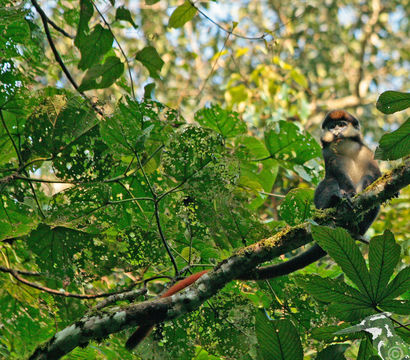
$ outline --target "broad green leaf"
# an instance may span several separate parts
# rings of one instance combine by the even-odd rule
[[[109,118],[106,119],[101,125],[101,136],[106,144],[118,154],[135,156],[135,152],[140,152],[144,149],[145,143],[151,135],[156,123],[159,125],[155,113],[151,114],[151,118],[147,115],[145,106],[149,105],[143,102],[139,103],[133,100],[128,100],[128,103],[120,103],[118,106],[119,111]]]
[[[24,135],[31,138],[31,141],[24,144],[23,151],[33,157],[52,157],[54,171],[57,176],[66,180],[96,180],[104,177],[113,170],[112,154],[107,152],[108,148],[99,137],[99,128],[95,113],[81,97],[60,90],[57,93],[44,97],[44,92],[35,94],[41,98],[37,107],[33,109],[33,113],[28,119],[24,128]]]
[[[358,287],[361,292],[366,298],[367,302],[374,300],[374,295],[371,288],[370,281],[370,276],[364,259],[359,249],[347,231],[341,228],[332,229],[328,227],[312,226],[312,235],[315,241],[336,261],[343,271]]]
[[[337,303],[333,303],[328,306],[328,313],[343,321],[353,322],[375,313],[375,311],[371,305],[359,305],[347,303]]]
[[[323,278],[317,275],[307,275],[303,276],[295,276],[296,283],[318,300],[326,302],[335,302],[356,305],[370,305],[357,290],[346,284],[343,281],[329,278]]]
[[[388,134],[383,135],[381,139],[378,147],[375,152],[375,158],[383,160],[395,160],[407,156],[410,152],[410,118],[408,118],[404,124],[400,128],[393,132]]]
[[[151,5],[155,4],[161,0],[145,0],[145,2],[147,5]]]
[[[309,133],[302,134],[297,126],[291,122],[280,121],[277,123],[273,124],[272,128],[266,131],[265,132],[265,144],[272,158],[300,165],[302,165],[309,160],[321,156],[321,148],[314,138]]]
[[[361,341],[358,353],[357,360],[368,360],[370,357],[371,356],[376,354],[376,352],[370,339],[367,336]]]
[[[159,78],[159,74],[164,64],[164,62],[159,55],[157,51],[154,47],[151,46],[147,46],[136,54],[136,60],[140,61],[148,70],[151,77],[155,78]]]
[[[129,10],[124,6],[121,6],[116,9],[116,13],[115,18],[117,20],[121,20],[128,21],[135,29],[139,27],[135,24],[135,23]]]
[[[331,345],[327,347],[321,351],[317,354],[316,360],[331,360],[329,359],[336,360],[344,360],[346,359],[344,355],[344,353],[349,346],[351,345],[347,344],[338,344],[336,345]]]
[[[410,300],[385,300],[379,304],[379,306],[382,310],[390,312],[397,314],[408,315],[410,314]]]
[[[349,327],[350,325],[346,323],[343,323],[338,326],[334,325],[329,326],[325,326],[312,329],[311,335],[314,339],[328,343],[343,342],[347,340],[352,340],[357,339],[363,336],[359,333],[352,333],[340,335],[335,335],[336,332],[344,329]]]
[[[218,154],[222,151],[222,140],[220,135],[203,128],[190,126],[177,133],[174,139],[170,143],[163,153],[162,160],[165,172],[178,180],[186,180],[209,164],[211,162],[217,159]]]
[[[85,75],[79,88],[80,91],[84,91],[92,89],[100,89],[107,88],[113,84],[123,73],[124,69],[124,64],[115,56],[110,56],[105,60],[104,64],[97,64],[92,67],[88,69]]]
[[[154,83],[150,83],[144,86],[144,99],[152,99],[154,96],[154,92],[156,84]]]
[[[14,200],[4,199],[0,203],[0,240],[21,236],[28,233],[37,226],[39,219],[29,206],[25,204],[19,203]]]
[[[406,93],[394,91],[386,91],[380,95],[377,101],[376,105],[377,109],[386,114],[390,114],[394,113],[398,111],[404,110],[410,107],[410,93]]]
[[[5,25],[13,23],[17,21],[21,21],[27,14],[25,10],[21,4],[17,6],[11,6],[9,7],[2,3],[4,6],[0,8],[0,25]]]
[[[82,232],[59,226],[53,228],[42,224],[28,236],[26,241],[30,249],[36,256],[35,260],[41,271],[60,276],[65,276],[73,277],[75,269],[74,262],[75,264],[74,255],[79,254],[84,249],[88,249],[90,241],[92,241],[92,236]]]
[[[189,2],[191,1],[185,1],[184,3],[176,8],[170,16],[168,26],[172,28],[178,28],[182,27],[185,23],[191,20],[195,15],[197,11],[197,9]]]
[[[103,57],[112,47],[113,42],[114,38],[110,30],[104,28],[98,23],[90,34],[84,35],[77,37],[75,43],[81,53],[81,59],[78,65],[78,68],[84,70],[91,68],[94,64],[98,64]]]
[[[373,290],[375,300],[377,303],[386,287],[397,263],[398,263],[400,256],[400,246],[395,243],[394,236],[389,230],[386,230],[383,235],[372,238],[369,248],[369,258],[370,278]]]
[[[30,28],[27,22],[23,17],[19,20],[11,23],[5,24],[0,24],[0,41],[7,42],[2,39],[12,39],[13,42],[20,44],[25,44],[30,38]]]
[[[251,161],[258,159],[268,158],[270,154],[266,148],[265,144],[260,140],[255,137],[247,135],[242,135],[244,136],[239,136],[235,141],[238,147],[239,146],[244,145],[249,153],[249,157]]]
[[[384,301],[396,298],[396,297],[401,295],[405,292],[410,290],[410,267],[406,267],[400,271],[394,279],[388,284],[380,298],[380,301]]]
[[[80,17],[78,25],[76,37],[74,41],[74,44],[79,48],[79,44],[83,43],[84,39],[87,35],[89,31],[89,28],[88,23],[92,16],[94,11],[93,3],[89,0],[80,0]]]
[[[267,360],[271,359],[280,360],[303,360],[303,351],[299,336],[295,327],[289,320],[269,320],[263,310],[259,310],[256,314],[256,334],[259,346],[258,351],[262,359]]]
[[[239,117],[238,113],[230,111],[223,109],[218,105],[213,105],[209,108],[205,108],[198,111],[195,115],[195,119],[198,123],[215,131],[220,134],[225,138],[233,137],[244,133],[247,131],[247,127],[244,121]]]
[[[289,225],[293,226],[299,224],[303,222],[307,219],[311,217],[315,210],[313,202],[314,191],[311,189],[303,189],[293,189],[289,191],[285,198],[280,205],[279,214]]]

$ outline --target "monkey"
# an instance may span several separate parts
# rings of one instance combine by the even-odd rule
[[[349,203],[354,195],[363,190],[379,177],[381,173],[372,151],[364,144],[359,122],[354,116],[344,110],[333,110],[327,114],[322,123],[322,134],[321,138],[322,152],[325,164],[325,177],[316,188],[314,195],[314,203],[317,209],[323,209],[335,207],[344,199]],[[306,251],[285,262],[258,269],[258,279],[266,279],[286,275],[307,266],[325,256],[327,254],[319,245],[315,244]],[[175,294],[196,281],[209,270],[205,270],[200,272],[193,274],[169,288],[160,298],[164,298]],[[139,326],[126,343],[126,348],[130,350],[136,346],[152,331],[153,326]],[[375,219],[379,211],[379,207],[375,207],[365,214],[358,226],[358,235],[364,235]],[[247,280],[246,274],[240,280]]]
[[[359,122],[354,116],[344,110],[333,110],[326,115],[321,125],[322,131],[321,139],[322,151],[325,164],[325,177],[316,188],[314,195],[314,203],[316,208],[323,209],[335,207],[344,199],[349,203],[354,195],[362,191],[378,178],[381,173],[372,151],[364,144]],[[307,266],[325,256],[326,252],[318,245],[314,244],[309,249],[285,262],[278,264],[263,267],[258,269],[257,274],[258,279],[266,279],[286,275]],[[380,207],[373,207],[364,217],[358,225],[357,235],[364,235],[377,216]],[[246,275],[243,279],[247,281]]]

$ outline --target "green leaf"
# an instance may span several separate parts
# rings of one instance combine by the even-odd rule
[[[307,219],[311,217],[315,210],[315,207],[313,203],[314,191],[311,189],[293,189],[288,192],[285,198],[280,205],[279,214],[289,225],[293,226],[299,224],[303,222]]]
[[[410,107],[410,93],[406,93],[394,91],[386,91],[380,95],[377,101],[376,106],[378,110],[386,114],[390,114],[394,113],[398,111],[404,110]]]
[[[30,28],[27,21],[23,18],[18,21],[6,24],[0,24],[0,39],[12,39],[12,41],[19,44],[23,44],[27,43],[30,38]]]
[[[170,16],[168,26],[172,28],[178,28],[182,27],[185,23],[191,20],[195,15],[197,11],[197,10],[188,0],[181,5],[176,8]]]
[[[154,47],[150,46],[147,46],[136,54],[136,60],[140,61],[148,70],[151,77],[155,78],[159,78],[159,72],[161,71],[162,67],[164,64],[164,62],[159,55],[157,51]]]
[[[155,127],[160,125],[155,112],[151,112],[150,102],[143,102],[139,103],[128,98],[127,103],[122,102],[118,106],[119,111],[102,123],[100,133],[105,143],[118,154],[134,156],[136,151],[139,152],[143,149],[147,140],[151,137],[151,133]]]
[[[371,305],[359,305],[347,303],[341,303],[333,303],[328,306],[328,310],[329,314],[343,321],[353,322],[375,313],[375,311]]]
[[[359,249],[347,231],[341,228],[333,229],[329,227],[319,226],[312,225],[312,234],[314,239],[341,267],[344,273],[355,283],[366,298],[366,300],[372,302],[374,299],[370,283],[370,276],[364,259]]]
[[[144,86],[144,99],[152,99],[154,95],[155,85],[156,87],[155,83],[150,83]]]
[[[396,277],[392,280],[384,291],[380,298],[380,301],[384,301],[389,299],[393,299],[399,296],[405,292],[410,290],[410,267],[406,267],[399,272]]]
[[[348,323],[343,323],[338,326],[334,325],[321,327],[312,329],[311,335],[314,339],[328,343],[339,342],[343,342],[347,340],[352,340],[357,339],[362,337],[362,334],[358,333],[351,333],[340,335],[335,335],[336,332],[344,329],[350,326]]]
[[[145,0],[146,5],[153,5],[160,1],[161,0]]]
[[[395,160],[407,156],[410,152],[410,118],[408,118],[404,124],[400,128],[393,132],[388,134],[383,135],[381,139],[378,147],[375,152],[375,158],[383,160]]]
[[[369,258],[370,278],[375,300],[377,303],[386,287],[393,272],[400,258],[400,246],[395,243],[394,236],[389,230],[386,230],[383,235],[372,238],[369,248]]]
[[[392,312],[396,314],[409,315],[410,313],[410,300],[385,300],[379,304],[380,308],[386,311]]]
[[[24,235],[28,233],[37,226],[39,220],[37,216],[33,212],[31,208],[25,204],[14,201],[16,200],[3,197],[3,201],[0,202],[0,240],[16,237]]]
[[[243,84],[242,84],[235,86],[231,87],[226,91],[225,96],[225,97],[227,101],[230,105],[237,104],[247,100],[250,94],[248,87]]]
[[[89,28],[88,23],[92,16],[94,11],[93,3],[89,0],[80,0],[80,16],[76,37],[74,43],[78,48],[80,42],[81,43],[82,43],[87,35],[89,31]]]
[[[264,143],[258,139],[252,136],[246,135],[242,135],[244,136],[239,136],[235,141],[238,147],[239,146],[245,146],[248,152],[249,152],[249,156],[252,161],[257,159],[266,158],[270,155]]]
[[[225,138],[233,137],[237,135],[245,133],[247,129],[246,123],[240,118],[238,113],[229,111],[223,109],[218,105],[213,105],[209,108],[205,108],[198,111],[195,115],[195,119],[198,123],[215,131],[220,134]]]
[[[31,251],[37,255],[35,260],[41,270],[59,276],[66,275],[70,277],[74,276],[74,255],[89,247],[89,242],[92,241],[92,236],[82,232],[59,226],[52,228],[46,225],[42,224],[28,236],[27,243]]]
[[[314,138],[309,133],[303,134],[299,131],[299,129],[295,124],[283,121],[279,121],[279,123],[275,123],[272,128],[265,132],[265,144],[271,156],[275,159],[293,163],[295,164],[302,165],[309,160],[321,156],[321,148]]]
[[[307,88],[308,86],[308,82],[306,77],[298,70],[293,69],[290,73],[291,78],[299,85],[304,88]]]
[[[139,27],[137,26],[132,18],[130,11],[124,6],[120,6],[116,11],[115,20],[121,20],[128,21],[135,29]]]
[[[343,281],[329,278],[323,278],[317,275],[310,275],[300,276],[295,276],[296,283],[318,300],[326,302],[336,302],[355,305],[370,305],[357,290],[346,284]]]
[[[117,56],[110,56],[105,60],[104,64],[98,64],[88,69],[85,75],[79,88],[80,91],[84,91],[92,89],[98,89],[107,88],[113,84],[124,72],[124,65]]]
[[[99,24],[97,24],[89,35],[83,35],[76,38],[75,43],[81,53],[81,59],[78,65],[79,69],[85,70],[89,68],[93,65],[99,63],[102,58],[112,47],[113,42],[114,38],[110,30],[104,28]]]
[[[372,343],[370,339],[367,336],[361,341],[358,353],[357,360],[368,360],[370,356],[375,355],[376,353]]]
[[[256,334],[259,346],[258,351],[262,359],[267,360],[273,359],[278,360],[303,360],[303,351],[299,336],[295,327],[289,320],[269,320],[263,310],[259,310],[256,314]]]
[[[346,359],[344,355],[344,353],[349,346],[351,345],[347,344],[338,344],[336,345],[331,345],[327,347],[318,353],[316,360],[330,360],[328,359],[337,360],[344,360]]]
[[[222,140],[220,135],[203,128],[190,126],[179,131],[164,151],[162,158],[162,162],[166,173],[178,180],[186,180],[216,159],[222,151]]]

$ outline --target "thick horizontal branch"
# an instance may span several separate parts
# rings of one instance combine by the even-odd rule
[[[257,266],[273,259],[284,253],[308,243],[312,240],[309,223],[305,223],[298,226],[286,228],[271,237],[260,241],[239,251],[216,266],[214,270],[204,275],[193,285],[181,292],[170,297],[130,305],[125,307],[108,309],[104,313],[100,311],[86,316],[70,326],[57,333],[46,343],[36,349],[30,359],[58,359],[71,351],[78,346],[84,346],[91,340],[103,339],[109,335],[137,325],[150,325],[174,319],[182,315],[195,310],[203,303],[216,294],[228,283],[233,280],[242,278],[253,271]],[[387,173],[354,200],[360,212],[365,212],[393,197],[401,189],[410,183],[410,158],[405,163],[392,171]],[[320,224],[333,222],[335,214],[329,214],[325,216],[318,216],[312,220]]]

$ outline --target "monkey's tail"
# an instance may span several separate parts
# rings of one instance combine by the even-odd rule
[[[270,279],[289,274],[297,270],[301,269],[325,256],[326,253],[319,245],[315,244],[309,248],[309,249],[287,261],[278,264],[265,266],[258,269],[256,274],[258,280]],[[255,274],[249,273],[251,274],[245,274],[240,277],[240,280],[255,280]]]
[[[130,336],[125,345],[125,346],[128,350],[132,350],[133,349],[137,346],[150,334],[154,327],[153,325],[145,325],[147,326],[142,326],[138,327],[136,331]]]
[[[203,275],[209,271],[204,269],[203,271],[193,274],[171,286],[165,293],[161,295],[161,299],[162,298],[168,297],[182,290],[196,281]],[[130,336],[125,345],[128,350],[132,350],[134,348],[138,345],[150,334],[154,327],[154,325],[145,325],[138,327],[136,331]]]

